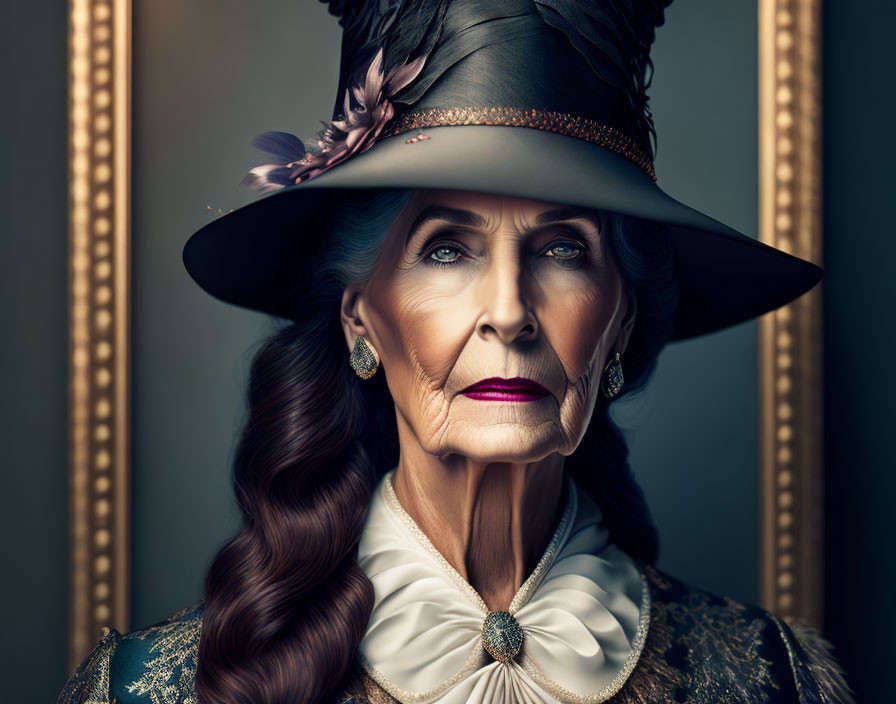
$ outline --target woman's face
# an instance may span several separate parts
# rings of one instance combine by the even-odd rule
[[[536,461],[553,453],[572,454],[583,436],[597,399],[601,371],[612,353],[624,351],[634,320],[618,270],[589,211],[545,202],[471,192],[417,190],[386,236],[374,274],[365,287],[348,286],[343,297],[342,318],[349,349],[360,333],[376,348],[396,409],[400,434],[412,433],[425,451],[441,457],[456,453],[480,461]]]

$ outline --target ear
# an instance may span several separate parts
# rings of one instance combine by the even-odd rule
[[[626,295],[627,309],[622,321],[614,350],[619,352],[620,355],[623,355],[628,345],[629,341],[635,322],[637,310],[637,303],[635,293],[626,285]]]
[[[361,335],[369,336],[368,331],[361,318],[360,307],[362,288],[360,284],[351,284],[344,289],[340,306],[340,320],[349,350],[353,348],[357,337]]]

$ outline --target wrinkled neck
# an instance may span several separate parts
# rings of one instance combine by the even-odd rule
[[[403,446],[400,460],[392,479],[396,496],[403,507],[449,564],[476,589],[490,610],[507,610],[514,596],[541,558],[560,520],[566,498],[562,455],[555,453],[540,461],[528,463],[485,463],[454,455],[442,458]]]

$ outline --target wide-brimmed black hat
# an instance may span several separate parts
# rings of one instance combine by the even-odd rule
[[[453,189],[519,197],[622,213],[664,224],[671,237],[681,293],[672,340],[680,340],[720,329],[777,308],[804,293],[822,278],[820,267],[759,242],[671,198],[658,187],[653,167],[654,131],[645,93],[652,70],[648,52],[668,0],[331,0],[330,9],[344,27],[340,79],[332,121],[309,140],[276,131],[259,135],[252,143],[277,157],[277,162],[253,168],[242,183],[270,194],[216,219],[192,235],[182,252],[187,271],[205,291],[226,302],[290,318],[308,277],[307,251],[325,236],[335,207],[359,193],[382,188]]]

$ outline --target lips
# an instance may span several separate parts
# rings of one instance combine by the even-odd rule
[[[549,391],[533,380],[521,377],[507,379],[495,377],[482,380],[464,389],[460,393],[471,399],[491,401],[528,402],[537,400],[549,395]]]

